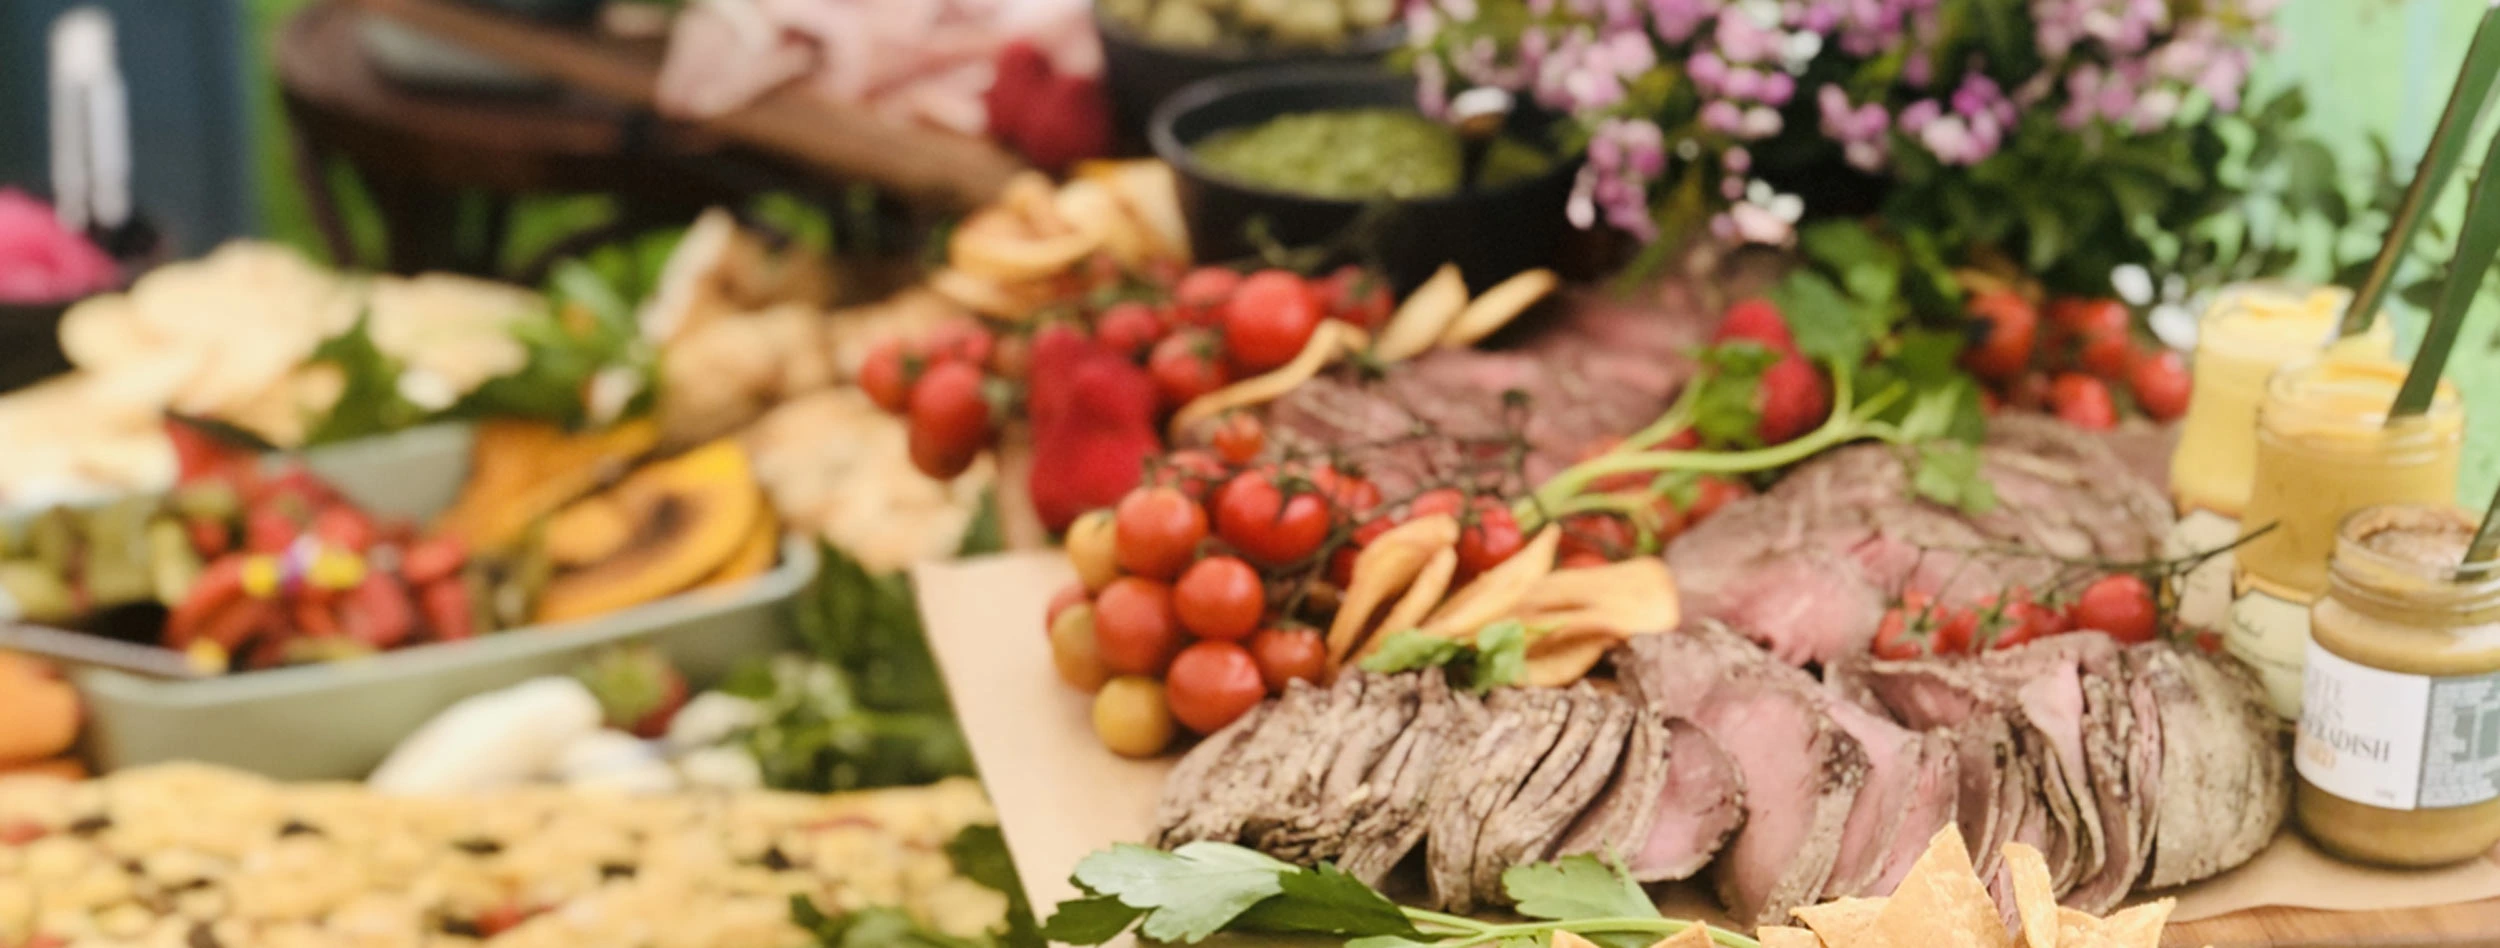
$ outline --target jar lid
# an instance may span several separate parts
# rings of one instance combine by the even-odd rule
[[[2393,359],[2350,353],[2338,353],[2283,367],[2271,376],[2260,414],[2261,426],[2278,434],[2333,436],[2348,434],[2374,435],[2387,427],[2388,413],[2410,367]],[[2443,378],[2424,417],[2428,433],[2448,437],[2462,437],[2464,404],[2455,386]]]

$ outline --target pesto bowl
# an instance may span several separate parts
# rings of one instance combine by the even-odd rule
[[[1367,245],[1402,296],[1444,263],[1457,262],[1472,290],[1480,290],[1521,271],[1554,264],[1566,231],[1565,206],[1580,160],[1565,155],[1540,172],[1496,185],[1439,196],[1369,201],[1309,195],[1230,178],[1211,170],[1196,154],[1196,145],[1221,132],[1255,126],[1284,115],[1347,109],[1415,109],[1416,91],[1412,78],[1368,67],[1302,66],[1226,75],[1195,83],[1163,102],[1147,130],[1154,152],[1175,168],[1180,199],[1196,256],[1204,261],[1254,257],[1260,247],[1251,236],[1261,230],[1283,247],[1309,247],[1343,242],[1360,222]],[[1505,135],[1548,144],[1553,116],[1523,107],[1510,115]]]

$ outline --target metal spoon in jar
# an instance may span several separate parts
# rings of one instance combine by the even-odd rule
[[[1462,151],[1460,191],[1469,191],[1476,187],[1492,144],[1504,127],[1514,107],[1514,98],[1508,91],[1491,87],[1478,87],[1462,92],[1450,101],[1446,119],[1458,134]]]

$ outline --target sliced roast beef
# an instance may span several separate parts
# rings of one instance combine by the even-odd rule
[[[1360,706],[1342,722],[1342,729],[1334,735],[1336,748],[1320,785],[1318,806],[1297,809],[1291,822],[1267,835],[1263,849],[1275,857],[1306,865],[1340,855],[1353,824],[1372,797],[1361,792],[1391,747],[1416,719],[1419,683],[1426,672],[1382,676],[1354,673],[1345,677],[1365,677]]]
[[[2098,872],[2105,858],[2106,844],[2098,804],[2091,785],[2083,745],[2084,706],[2078,665],[2071,655],[2060,660],[2042,663],[2035,676],[2017,688],[2018,723],[2026,727],[2026,739],[2038,739],[2036,761],[2042,778],[2039,790],[2052,816],[2051,868],[2061,897],[2081,880]]]
[[[2116,906],[2144,869],[2147,857],[2140,844],[2141,821],[2145,813],[2132,799],[2127,757],[2135,726],[2124,673],[2113,657],[2109,668],[2086,667],[2081,683],[2085,700],[2084,749],[2095,803],[2102,820],[2104,861],[2097,871],[2082,878],[2064,900],[2067,905],[2099,915]]]
[[[1480,831],[1519,791],[1547,755],[1555,750],[1572,721],[1575,705],[1564,691],[1553,689],[1501,689],[1485,700],[1485,723],[1464,752],[1445,768],[1428,793],[1430,804],[1425,838],[1427,878],[1434,907],[1463,914],[1475,908],[1478,894],[1474,877],[1476,846]],[[1584,751],[1587,734],[1577,736]]]
[[[1745,778],[1733,757],[1695,723],[1679,719],[1669,722],[1668,756],[1673,765],[1657,799],[1655,815],[1645,835],[1636,837],[1639,846],[1628,859],[1627,869],[1636,881],[1650,882],[1686,879],[1704,869],[1745,823]]]
[[[1960,752],[1954,735],[1939,731],[1920,734],[1920,759],[1903,804],[1889,851],[1883,856],[1878,875],[1866,894],[1890,895],[1907,874],[1934,835],[1956,819],[1959,804]]]
[[[1828,714],[1861,749],[1867,761],[1866,776],[1845,822],[1831,875],[1821,891],[1820,900],[1873,894],[1877,880],[1885,873],[1895,835],[1924,766],[1926,745],[1920,733],[1901,728],[1888,719],[1850,703],[1832,699],[1824,705]]]
[[[1274,853],[1282,839],[1270,839],[1289,825],[1318,821],[1325,804],[1321,788],[1362,707],[1365,686],[1372,676],[1351,674],[1339,676],[1322,694],[1311,713],[1301,740],[1277,755],[1267,773],[1267,790],[1243,821],[1238,839],[1243,845]]]
[[[1812,685],[1778,674],[1741,675],[1714,689],[1694,721],[1735,760],[1745,789],[1743,826],[1712,867],[1718,892],[1734,917],[1751,925],[1784,919],[1792,908],[1815,901],[1829,880],[1852,805],[1866,777],[1866,752],[1824,712]]]
[[[1733,503],[1675,540],[1667,554],[1691,613],[1726,621],[1791,663],[1829,662],[1863,651],[1881,616],[1884,603],[1906,591],[1921,591],[1951,604],[2020,585],[2044,589],[2066,560],[2085,558],[2132,561],[2157,555],[2172,518],[2158,491],[2090,435],[2050,421],[2006,414],[1995,421],[1980,451],[1983,472],[2001,499],[1990,511],[1974,514],[1919,498],[1910,488],[1909,455],[1887,445],[1865,444],[1830,451],[1798,467],[1763,495]]]
[[[1296,746],[1308,743],[1308,732],[1327,691],[1296,681],[1280,696],[1226,729],[1249,729],[1231,741],[1208,740],[1185,757],[1178,770],[1203,776],[1179,783],[1198,787],[1192,793],[1168,780],[1159,815],[1160,830],[1154,837],[1155,844],[1169,849],[1193,841],[1235,842],[1243,825],[1266,802],[1269,778],[1278,759]]]
[[[1629,866],[1659,812],[1660,796],[1672,766],[1668,720],[1645,707],[1633,706],[1624,747],[1614,772],[1596,798],[1574,821],[1555,846],[1556,855],[1589,854],[1618,858]]]
[[[1450,690],[1440,674],[1426,673],[1418,677],[1418,712],[1414,723],[1397,738],[1357,795],[1363,799],[1338,867],[1376,889],[1425,837],[1435,790],[1445,770],[1464,758],[1487,723],[1485,706],[1474,696]]]
[[[2160,887],[2201,879],[2241,864],[2264,847],[2279,827],[2289,802],[2279,719],[2273,715],[2253,677],[2236,662],[2170,646],[2148,645],[2132,650],[2128,658],[2137,675],[2148,678],[2157,704],[2162,748],[2156,829],[2147,886]]]
[[[1600,689],[1584,682],[1571,689],[1572,725],[1508,804],[1497,810],[1479,831],[1475,859],[1474,879],[1479,902],[1506,905],[1509,901],[1500,877],[1512,866],[1549,859],[1567,826],[1591,807],[1621,761],[1636,712],[1633,703],[1612,688]],[[1573,737],[1585,729],[1585,742]],[[1573,754],[1574,745],[1585,749]]]

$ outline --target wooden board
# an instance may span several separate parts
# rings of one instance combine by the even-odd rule
[[[1091,735],[1087,697],[1063,686],[1052,672],[1040,619],[1050,595],[1073,577],[1063,558],[1046,550],[925,565],[915,570],[915,581],[930,643],[944,674],[973,753],[994,795],[1005,836],[1029,896],[1040,911],[1078,894],[1067,878],[1079,858],[1116,841],[1135,841],[1146,833],[1168,761],[1131,761],[1109,754]],[[2437,946],[2500,945],[2500,899],[2424,908],[2361,912],[2259,908],[2171,926],[2163,938],[2166,948],[2290,948],[2294,946]],[[1678,915],[1705,915],[1710,910],[1690,891],[1668,890]]]
[[[966,210],[985,204],[1024,164],[990,142],[938,129],[894,122],[859,108],[786,87],[730,114],[689,124],[820,169],[833,178],[869,182],[911,199]],[[360,8],[543,74],[569,86],[644,108],[654,104],[660,66],[659,49],[651,44],[618,41],[580,30],[560,28],[491,12],[459,0],[353,0]]]

